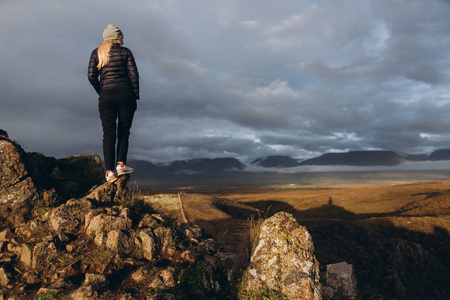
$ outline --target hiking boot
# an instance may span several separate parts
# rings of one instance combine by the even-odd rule
[[[107,171],[105,176],[107,181],[113,183],[111,182],[115,182],[118,179],[116,175],[113,171]]]
[[[132,173],[134,172],[134,169],[123,164],[118,164],[116,168],[116,169],[118,176],[119,176]]]

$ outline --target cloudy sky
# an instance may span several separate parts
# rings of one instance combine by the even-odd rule
[[[132,50],[140,73],[141,95],[131,134],[129,157],[157,162],[200,157],[233,157],[244,160],[271,155],[289,155],[300,159],[334,151],[383,149],[414,153],[428,153],[439,148],[450,148],[450,0],[281,0],[277,1],[261,0],[161,0],[149,1],[127,0],[80,0],[74,1],[40,0],[0,0],[0,129],[4,129],[28,151],[35,151],[55,157],[92,153],[101,155],[102,131],[97,108],[98,96],[87,80],[87,70],[90,54],[102,40],[102,32],[108,23],[121,27],[125,37],[125,46]]]

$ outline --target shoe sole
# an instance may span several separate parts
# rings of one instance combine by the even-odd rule
[[[121,172],[119,173],[118,171],[118,176],[129,174],[133,173],[135,171],[131,171],[127,172]]]

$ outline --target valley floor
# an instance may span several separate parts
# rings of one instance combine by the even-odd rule
[[[416,182],[400,178],[384,180],[373,180],[364,184],[360,182],[335,180],[332,184],[315,183],[273,185],[262,187],[247,186],[205,187],[199,186],[181,190],[177,189],[142,191],[146,199],[158,210],[166,213],[182,222],[182,211],[189,222],[201,225],[216,239],[220,241],[231,250],[239,250],[244,234],[258,218],[266,218],[279,211],[285,211],[292,214],[300,224],[307,227],[314,239],[316,256],[323,268],[328,264],[346,261],[354,265],[357,274],[358,288],[364,299],[387,299],[391,298],[404,299],[423,299],[450,295],[450,291],[445,282],[450,276],[450,181],[432,182],[430,177],[428,182]]]

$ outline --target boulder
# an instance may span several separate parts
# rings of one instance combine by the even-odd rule
[[[176,285],[175,270],[173,267],[169,267],[165,269],[159,275],[163,282],[165,287],[173,287]]]
[[[116,182],[114,182],[114,183],[117,188],[116,192],[115,193],[113,201],[116,203],[125,203],[125,205],[128,201],[129,203],[132,198],[132,193],[129,188],[128,186],[130,179],[130,175],[128,174],[126,175],[120,176]]]
[[[9,240],[11,239],[12,235],[11,229],[9,228],[7,228],[3,230],[0,233],[0,242],[10,241]]]
[[[64,204],[54,209],[53,209],[50,215],[50,222],[51,228],[55,231],[61,231],[65,233],[74,234],[76,233],[80,224],[80,220],[75,217],[68,208],[66,204]]]
[[[191,242],[198,243],[203,234],[203,228],[199,226],[195,225],[192,226],[185,229],[185,234],[186,236]]]
[[[128,202],[132,199],[132,194],[128,186],[130,178],[130,175],[120,176],[114,183],[107,182],[96,188],[91,190],[85,198],[95,203],[103,205],[122,204],[122,203],[126,204]]]
[[[8,137],[8,133],[5,131],[1,129],[0,130],[0,136],[7,137]]]
[[[156,274],[149,286],[151,289],[156,290],[164,290],[175,287],[176,285],[175,272],[175,268],[171,267],[169,267]]]
[[[140,283],[148,279],[151,275],[151,271],[149,268],[145,267],[140,267],[135,271],[131,273],[131,279],[137,283]]]
[[[141,220],[138,225],[139,228],[154,228],[158,226],[160,222],[155,218],[149,214],[145,214]]]
[[[106,286],[108,282],[107,281],[106,277],[104,274],[88,273],[86,274],[85,275],[85,279],[83,284],[86,285],[94,285],[94,283],[97,287],[102,286]]]
[[[132,241],[127,233],[122,230],[113,230],[109,232],[108,232],[107,236],[106,245],[107,248],[115,252],[117,252],[125,254],[129,254],[132,250]]]
[[[44,241],[37,244],[36,245],[33,250],[32,261],[32,265],[30,266],[34,269],[42,267],[44,267],[48,260],[49,256],[56,254],[57,254],[57,249],[55,245],[52,241]]]
[[[32,202],[38,198],[37,190],[33,182],[26,169],[22,156],[24,152],[21,147],[8,140],[0,140],[0,205],[5,206],[11,209],[21,204],[23,205]]]
[[[180,256],[180,262],[184,263],[186,262],[192,265],[193,264],[199,259],[200,255],[197,253],[190,250],[185,250],[187,251],[182,252]]]
[[[341,262],[339,263],[327,265],[326,282],[327,286],[331,287],[335,293],[337,292],[343,296],[347,299],[356,299],[357,295],[356,277],[352,265],[345,262]]]
[[[54,189],[60,204],[66,200],[72,198],[78,198],[86,194],[93,186],[102,184],[104,180],[104,176],[100,158],[95,155],[77,155],[59,159],[52,157],[47,157],[40,153],[25,153],[23,159],[28,172],[39,192]]]
[[[27,267],[31,267],[32,265],[32,252],[30,248],[27,244],[22,244],[20,254],[20,261]]]
[[[100,233],[109,231],[113,230],[126,229],[130,229],[132,225],[132,219],[121,216],[115,216],[103,214],[99,214],[91,219],[90,222],[85,224],[86,228],[85,231],[88,236],[92,234],[92,235],[96,235]]]
[[[93,300],[97,299],[97,296],[98,294],[94,289],[92,285],[83,285],[80,287],[71,294],[70,295],[70,299],[75,300]]]
[[[183,290],[187,295],[187,299],[228,299],[229,295],[226,289],[228,282],[224,273],[223,272],[223,268],[227,265],[225,261],[221,261],[219,257],[214,255],[206,255],[204,256],[198,256],[195,262],[182,269],[177,278],[177,286]],[[249,298],[242,297],[241,299],[256,299],[258,298],[247,297]]]
[[[135,243],[139,250],[141,256],[146,259],[150,261],[151,261],[155,258],[156,252],[156,245],[154,235],[152,231],[148,229],[142,229],[137,235],[135,239]]]
[[[251,261],[247,270],[248,280],[246,287],[248,291],[256,293],[265,289],[276,290],[289,297],[289,299],[321,299],[321,285],[319,279],[319,264],[314,255],[314,247],[312,238],[305,227],[299,225],[290,213],[280,212],[270,218],[264,221],[260,230],[259,240],[255,249],[251,257]]]
[[[116,184],[107,182],[99,187],[96,188],[90,191],[88,195],[85,198],[97,204],[112,204],[114,200],[114,196],[117,190]]]
[[[155,238],[156,238],[157,245],[157,249],[161,254],[165,254],[166,253],[168,248],[173,244],[173,232],[171,228],[163,227],[159,227],[153,230]]]
[[[0,267],[0,285],[2,286],[6,286],[10,284],[11,279],[11,275],[4,269],[6,268]]]
[[[41,282],[41,278],[40,278],[37,273],[31,270],[22,274],[22,277],[24,281],[28,284],[36,284],[40,282]]]
[[[20,225],[30,217],[29,213],[31,208],[54,206],[71,198],[79,197],[85,194],[95,185],[103,183],[104,177],[100,158],[94,155],[80,156],[73,156],[62,159],[58,159],[51,157],[46,157],[40,153],[29,153],[24,151],[21,146],[11,140],[4,134],[0,134],[0,215],[14,226]]]

